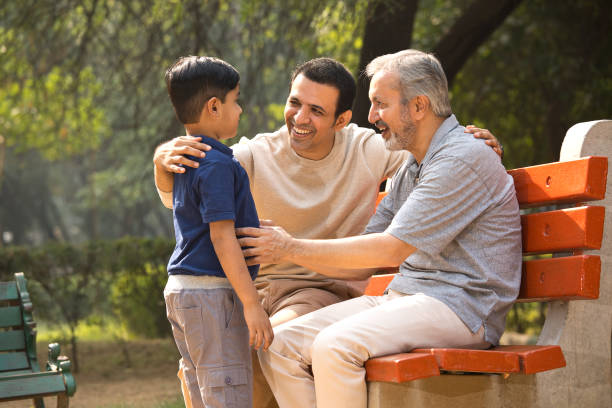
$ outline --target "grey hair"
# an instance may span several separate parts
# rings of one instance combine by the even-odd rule
[[[370,79],[379,72],[393,72],[398,74],[401,94],[403,103],[407,103],[412,98],[418,95],[424,95],[428,97],[433,113],[440,117],[448,117],[452,112],[449,100],[447,79],[439,60],[431,54],[412,49],[408,49],[392,54],[383,55],[376,58],[367,65],[365,72]]]

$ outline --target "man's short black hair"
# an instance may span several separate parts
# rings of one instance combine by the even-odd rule
[[[338,89],[339,93],[335,115],[336,119],[342,113],[352,108],[356,93],[356,86],[354,78],[347,68],[339,62],[331,58],[322,57],[310,60],[296,67],[291,78],[291,84],[300,73],[310,80],[321,84],[330,85]]]
[[[184,124],[198,123],[202,110],[209,99],[217,96],[223,103],[228,92],[234,89],[238,85],[240,78],[238,71],[230,64],[218,58],[202,56],[189,56],[180,58],[164,73],[168,92],[178,119]]]

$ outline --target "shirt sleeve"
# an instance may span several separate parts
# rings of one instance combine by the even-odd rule
[[[381,201],[378,205],[375,213],[371,218],[366,227],[364,234],[368,234],[375,233],[384,232],[390,224],[393,219],[393,214],[391,208],[392,204],[391,193],[388,193]]]
[[[250,180],[254,179],[253,178],[254,164],[252,151],[249,146],[251,140],[244,137],[242,137],[239,142],[231,146],[234,156],[245,170]]]
[[[467,164],[455,157],[442,156],[433,159],[421,175],[420,181],[408,197],[397,213],[386,232],[403,241],[429,254],[438,254],[467,227],[486,210],[489,193],[481,179]]]
[[[235,205],[234,188],[235,178],[232,160],[206,160],[201,162],[201,166],[198,171],[194,186],[200,198],[200,202],[199,209],[203,222],[208,223],[223,220],[235,220]]]
[[[365,141],[363,146],[365,155],[368,161],[369,166],[377,177],[379,177],[381,181],[391,177],[410,155],[410,153],[404,150],[391,151],[386,148],[385,142],[381,135],[375,133],[370,129],[360,128],[356,128],[355,132],[361,132]]]

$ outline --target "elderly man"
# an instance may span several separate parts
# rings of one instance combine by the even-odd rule
[[[413,49],[377,58],[368,65],[367,73],[371,80],[369,121],[377,126],[389,150],[406,150],[412,153],[394,176],[390,193],[381,203],[361,236],[329,240],[295,239],[279,227],[241,229],[244,253],[253,262],[290,262],[303,265],[333,278],[364,279],[371,275],[375,267],[400,265],[400,273],[390,284],[386,295],[379,297],[364,296],[327,307],[276,327],[274,342],[268,351],[259,354],[263,371],[281,407],[367,407],[364,363],[368,358],[424,347],[457,347],[483,349],[497,343],[503,331],[506,314],[518,293],[521,268],[520,217],[513,182],[492,150],[473,138],[467,138],[450,108],[446,78],[440,64],[433,56]]]
[[[384,141],[372,130],[349,124],[352,114],[351,109],[355,95],[355,82],[351,74],[341,63],[329,58],[316,58],[298,66],[291,77],[291,88],[287,99],[284,113],[286,125],[274,132],[261,134],[232,146],[234,155],[247,172],[257,210],[261,218],[271,220],[294,236],[302,238],[321,239],[346,237],[361,233],[374,211],[380,181],[392,175],[407,157],[408,153],[400,150],[392,151],[385,148]],[[260,299],[274,326],[323,307],[360,295],[363,288],[348,284],[343,275],[339,280],[315,272],[307,266],[284,262],[272,265],[262,265],[256,283]],[[187,155],[200,156],[209,148],[196,138],[179,137],[158,147],[154,158],[156,183],[164,204],[172,208],[173,172],[183,172],[183,166],[197,166]],[[467,131],[486,140],[486,144],[464,133],[463,138],[473,140],[491,152],[495,151],[501,154],[501,147],[489,131],[472,128]],[[266,386],[262,376],[258,375],[259,364],[254,362],[255,378],[254,407],[263,408],[269,396],[264,390]]]

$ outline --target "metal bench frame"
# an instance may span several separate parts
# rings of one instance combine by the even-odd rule
[[[32,399],[36,408],[44,408],[43,396],[57,396],[57,408],[67,408],[69,404],[68,398],[76,392],[76,384],[71,371],[71,362],[64,356],[60,356],[60,346],[56,343],[49,344],[49,360],[46,365],[46,371],[41,372],[36,355],[36,325],[32,316],[32,305],[26,285],[26,280],[23,273],[16,273],[14,281],[0,282],[0,402],[12,400],[27,399]]]

